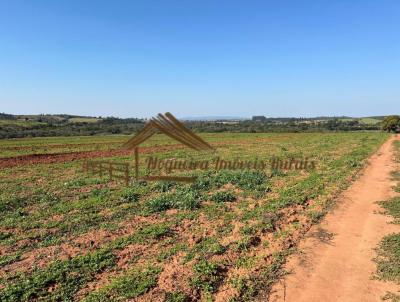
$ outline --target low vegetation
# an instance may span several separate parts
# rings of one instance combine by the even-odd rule
[[[377,264],[378,264],[377,271],[380,278],[384,280],[393,281],[400,283],[400,234],[398,233],[396,234],[392,234],[385,237],[380,244],[378,257]]]
[[[363,165],[366,158],[387,139],[388,134],[379,132],[371,133],[360,133],[291,134],[207,133],[202,136],[217,148],[216,154],[201,153],[193,154],[183,149],[159,149],[160,146],[177,144],[159,135],[144,144],[140,157],[142,174],[146,174],[146,151],[151,150],[151,155],[163,158],[196,156],[201,159],[211,159],[216,156],[228,159],[243,157],[248,159],[261,158],[268,162],[273,158],[307,158],[318,163],[314,170],[243,170],[195,171],[197,178],[193,184],[133,181],[127,186],[122,182],[109,180],[108,176],[88,175],[82,173],[81,160],[34,164],[20,160],[13,167],[5,167],[0,170],[0,206],[2,214],[0,222],[0,301],[123,301],[131,299],[169,301],[215,300],[236,301],[266,300],[271,284],[282,275],[281,266],[302,234],[325,213],[335,195],[349,184],[352,178]],[[123,136],[106,136],[102,137],[41,138],[1,140],[1,157],[11,160],[21,155],[32,156],[36,153],[45,153],[51,158],[54,153],[67,152],[82,153],[103,148],[117,149],[127,138]],[[131,155],[111,155],[108,160],[132,162]]]
[[[400,285],[400,233],[394,233],[384,237],[377,248],[377,258],[375,259],[377,264],[377,271],[376,275],[379,279],[387,281],[393,281]],[[380,202],[380,204],[385,210],[386,214],[393,217],[393,223],[400,224],[400,197],[396,197],[389,200]],[[393,293],[389,293],[382,299],[389,300],[396,302],[400,301],[400,295]],[[400,188],[400,177],[397,170],[393,172],[393,177],[398,183],[395,189]],[[400,161],[400,145],[397,141],[395,145],[397,161]]]

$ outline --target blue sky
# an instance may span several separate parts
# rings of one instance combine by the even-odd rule
[[[300,1],[190,1],[91,1],[87,0],[47,1],[0,0],[0,112],[21,114],[34,113],[64,113],[99,116],[148,117],[160,112],[170,111],[178,116],[249,116],[254,115],[281,116],[349,115],[354,116],[382,115],[400,112],[400,1],[357,1]]]

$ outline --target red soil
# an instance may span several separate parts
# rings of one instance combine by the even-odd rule
[[[38,164],[60,163],[73,161],[77,160],[97,158],[99,157],[103,158],[119,156],[126,156],[130,155],[133,151],[123,150],[108,150],[106,151],[92,151],[70,152],[64,153],[42,154],[34,154],[5,158],[0,158],[0,168],[8,168],[27,165]],[[140,148],[140,153],[147,153],[165,151],[173,149],[178,149],[184,146],[177,144],[173,145],[169,145],[152,147],[146,147]]]

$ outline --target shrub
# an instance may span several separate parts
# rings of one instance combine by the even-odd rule
[[[382,129],[388,132],[397,132],[400,128],[400,116],[396,115],[392,115],[384,118],[382,122]]]

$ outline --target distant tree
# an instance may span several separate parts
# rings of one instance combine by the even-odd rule
[[[0,113],[0,119],[8,119],[12,120],[17,118],[13,115],[12,114]]]
[[[396,132],[400,130],[400,116],[396,115],[392,115],[384,118],[382,122],[382,129],[389,132]]]
[[[252,119],[252,121],[266,121],[266,117],[264,116],[253,116]]]

